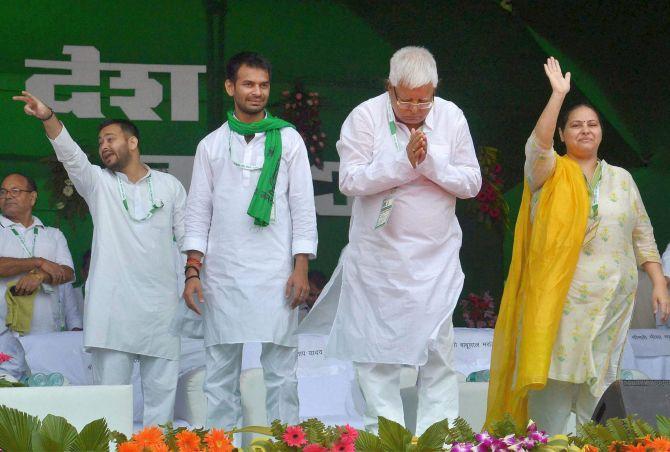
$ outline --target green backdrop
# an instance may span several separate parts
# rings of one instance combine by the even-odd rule
[[[500,3],[492,0],[387,2],[258,0],[238,1],[204,0],[104,1],[30,1],[0,3],[0,173],[18,170],[34,174],[41,191],[36,213],[47,223],[61,226],[67,237],[76,262],[90,243],[91,220],[63,221],[49,203],[50,170],[39,159],[53,153],[39,123],[26,117],[11,98],[34,72],[65,73],[25,67],[25,59],[68,60],[61,52],[64,45],[96,46],[102,62],[189,65],[207,65],[207,73],[199,76],[199,121],[170,121],[170,76],[161,72],[149,74],[163,86],[163,101],[155,110],[162,121],[137,121],[142,133],[142,153],[162,155],[193,155],[199,139],[220,124],[229,102],[222,90],[224,60],[240,50],[257,50],[270,58],[274,65],[272,103],[298,79],[310,90],[319,92],[323,100],[321,118],[328,137],[324,160],[337,161],[335,145],[341,123],[355,105],[381,92],[390,56],[399,47],[410,44],[425,45],[436,55],[441,82],[438,93],[464,109],[476,146],[494,146],[501,151],[508,200],[513,207],[518,203],[524,143],[550,92],[541,65],[548,54],[556,55],[573,74],[572,101],[587,99],[603,113],[605,121],[602,155],[608,162],[629,168],[638,182],[662,250],[670,238],[670,221],[664,195],[668,187],[668,92],[665,81],[670,58],[667,21],[670,16],[670,4],[663,2],[601,2],[583,3],[517,1]],[[490,291],[496,299],[502,293],[505,242],[501,233],[486,228],[465,211],[466,202],[459,202],[458,212],[465,236],[461,257],[466,275],[465,291]],[[318,258],[311,266],[330,273],[347,239],[349,217],[320,216],[318,220],[320,245]],[[111,89],[108,80],[119,72],[102,72],[100,87],[56,87],[57,100],[66,100],[74,92],[100,91],[105,117],[125,117],[121,109],[109,105],[109,96],[132,95],[132,91]],[[60,116],[84,148],[95,150],[98,119],[83,119],[64,113]],[[337,203],[345,203],[334,183],[314,183],[317,193],[335,192]]]

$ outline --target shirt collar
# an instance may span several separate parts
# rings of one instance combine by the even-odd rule
[[[140,179],[135,183],[138,183],[147,178],[151,175],[153,170],[150,167],[144,163],[141,164],[147,169],[147,173]],[[121,180],[130,184],[130,182],[126,174],[125,174],[121,172],[114,172],[114,174],[118,176]]]
[[[235,132],[229,127],[229,132],[238,136],[238,139],[242,139],[240,137],[245,136],[243,135],[238,134]],[[263,110],[265,115],[263,119],[267,119],[268,118],[268,114],[267,110]],[[238,119],[234,111],[233,112],[233,118],[234,116],[237,120]],[[258,135],[260,134],[253,134],[254,136]]]
[[[38,217],[32,216],[33,222],[27,229],[21,223],[16,223],[2,215],[0,215],[0,224],[3,228],[7,228],[11,226],[15,225],[19,226],[28,230],[35,227],[46,228]]]

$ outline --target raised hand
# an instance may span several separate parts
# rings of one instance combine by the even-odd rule
[[[53,111],[39,99],[26,91],[22,91],[22,96],[13,96],[12,99],[18,101],[25,102],[24,111],[27,115],[35,117],[43,121],[50,119],[53,115]]]
[[[559,61],[553,57],[549,57],[544,65],[545,72],[550,82],[553,92],[564,95],[568,93],[570,89],[570,84],[571,76],[570,72],[562,73]]]

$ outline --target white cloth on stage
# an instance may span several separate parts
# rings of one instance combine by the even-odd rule
[[[83,299],[80,288],[76,288],[70,283],[60,284],[58,288],[58,292],[61,314],[61,319],[64,329],[71,330],[74,328],[83,328],[83,310],[80,310],[80,302],[83,309]]]
[[[264,159],[265,133],[258,134],[247,144],[243,136],[231,131],[225,122],[220,128],[211,133],[200,142],[197,148],[187,206],[186,234],[182,250],[196,250],[205,254],[201,277],[205,301],[203,308],[205,346],[230,343],[269,342],[294,347],[298,345],[294,334],[298,321],[298,310],[291,309],[284,295],[284,288],[293,268],[293,256],[302,253],[315,257],[317,249],[316,218],[311,175],[307,153],[300,135],[292,128],[281,129],[282,151],[274,197],[273,219],[268,227],[258,227],[246,212],[256,187]]]
[[[386,93],[357,106],[344,122],[337,146],[340,157],[340,191],[354,198],[347,251],[342,257],[341,292],[332,330],[319,332],[330,335],[327,353],[339,358],[360,362],[420,365],[426,364],[429,346],[434,343],[443,322],[450,318],[462,288],[464,276],[459,261],[462,234],[455,213],[456,199],[473,197],[478,193],[481,183],[481,174],[464,114],[452,103],[438,97],[423,126],[428,142],[427,158],[415,170],[410,165],[405,150],[410,132],[404,124],[397,123],[398,150],[389,129],[387,113],[389,98]],[[375,229],[383,200],[393,197],[394,203],[387,225]],[[304,321],[326,324],[318,319],[321,315],[318,301]],[[341,288],[331,285],[330,290]]]
[[[142,394],[144,402],[143,423],[144,427],[172,422],[179,369],[179,361],[144,355],[133,354],[109,349],[90,348],[93,373],[93,383],[101,385],[127,385],[132,383],[134,362],[139,361]]]
[[[94,229],[89,277],[86,283],[86,297],[84,317],[84,346],[103,348],[175,360],[179,358],[179,338],[169,333],[168,328],[177,308],[179,297],[173,248],[173,236],[179,244],[182,240],[186,193],[180,182],[171,175],[149,169],[147,175],[133,185],[123,173],[117,173],[92,164],[64,127],[58,137],[51,141],[59,160],[64,166],[77,191],[86,201],[93,219]],[[127,195],[129,208],[135,218],[143,218],[150,211],[149,177],[152,183],[155,201],[165,204],[145,221],[132,220],[122,204],[117,176]]]
[[[204,390],[207,400],[207,428],[222,428],[226,430],[241,426],[242,414],[240,395],[240,377],[243,355],[243,344],[220,344],[206,347],[206,375]],[[268,426],[275,418],[289,424],[297,424],[299,420],[298,381],[296,376],[297,362],[297,349],[269,343],[263,343],[260,359],[263,370],[263,376],[266,388],[266,409]]]
[[[552,379],[548,379],[544,389],[537,391],[530,391],[528,405],[529,417],[537,423],[539,429],[544,430],[551,435],[567,434],[567,426],[571,411],[575,412],[577,425],[588,422],[592,416],[599,399],[591,394],[590,386],[584,383],[578,384]]]
[[[44,226],[40,219],[33,216],[33,223],[27,228],[0,215],[0,257],[20,258],[41,257],[58,264],[74,269],[72,259],[65,237],[59,229]],[[55,332],[61,329],[59,302],[57,287],[42,283],[34,300],[33,315],[29,334],[35,334]],[[23,275],[0,278],[0,291],[2,298],[0,304],[0,322],[5,325],[7,307],[4,298],[8,283],[18,281]],[[28,251],[32,252],[34,243],[34,256],[30,256],[23,247],[18,237],[12,232],[12,228],[21,235]]]

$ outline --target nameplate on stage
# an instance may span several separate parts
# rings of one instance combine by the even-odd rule
[[[49,60],[25,59],[26,68],[37,68],[58,71],[54,73],[41,73],[30,76],[26,81],[26,90],[38,97],[58,113],[71,113],[80,118],[104,118],[101,107],[101,72],[111,72],[117,74],[109,77],[109,89],[128,91],[127,95],[109,95],[109,105],[120,108],[129,120],[162,121],[161,117],[153,110],[163,102],[163,85],[153,76],[160,73],[169,74],[170,112],[170,121],[199,121],[199,94],[198,75],[206,72],[206,66],[202,65],[135,64],[119,63],[106,63],[100,61],[100,52],[93,46],[65,45],[62,53],[71,56],[70,60]],[[56,100],[56,87],[73,87],[64,89],[71,92],[67,100]]]
[[[644,330],[633,330],[629,331],[628,336],[629,342],[636,357],[643,357],[666,356],[670,355],[670,330],[660,330],[646,329]]]

